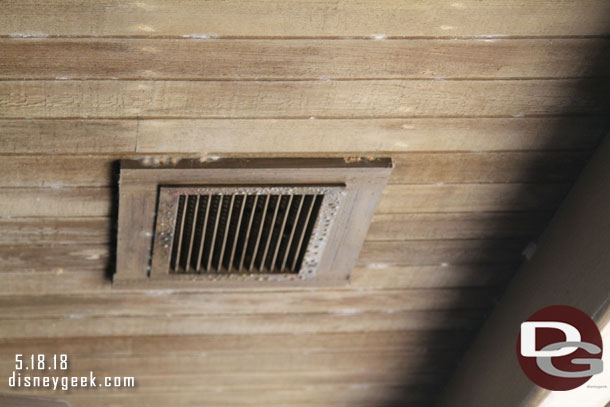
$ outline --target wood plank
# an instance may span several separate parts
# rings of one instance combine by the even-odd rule
[[[453,287],[500,286],[508,281],[519,265],[457,265],[435,266],[394,266],[377,264],[366,267],[357,267],[353,270],[350,280],[351,285],[355,287],[372,288],[432,288]]]
[[[390,241],[377,242],[373,241],[365,242],[359,256],[358,264],[362,266],[371,265],[378,267],[386,265],[403,265],[410,266],[476,264],[480,263],[487,264],[513,264],[518,263],[523,259],[522,252],[528,244],[521,240],[487,240],[434,240]]]
[[[608,39],[569,39],[421,40],[371,41],[367,40],[218,40],[212,41],[159,39],[154,41],[137,39],[48,39],[0,39],[0,79],[170,79],[197,80],[316,79],[323,78],[334,79],[475,78],[553,78],[603,76],[610,74],[610,58],[607,53],[598,56],[599,50],[609,47]]]
[[[44,246],[28,244],[22,245],[0,246],[0,273],[21,271],[22,272],[49,271],[60,274],[67,270],[88,270],[92,269],[98,271],[103,270],[107,267],[109,260],[109,248],[107,244],[97,245],[79,245],[75,244],[53,245],[44,245]]]
[[[119,121],[115,120],[3,120],[0,124],[0,153],[53,153],[68,152],[77,153],[132,152],[136,150],[136,142],[138,121],[129,120]]]
[[[270,389],[266,391],[259,389],[237,390],[233,391],[220,387],[206,391],[150,392],[143,392],[139,394],[129,394],[132,392],[96,392],[92,391],[73,394],[61,395],[74,407],[98,407],[110,405],[114,407],[130,407],[136,405],[155,407],[164,407],[170,405],[177,405],[185,407],[200,407],[203,399],[210,405],[222,407],[243,406],[271,406],[318,407],[322,406],[347,407],[353,406],[360,407],[375,405],[383,405],[392,401],[392,395],[405,392],[405,396],[400,398],[401,402],[413,403],[413,405],[428,405],[431,401],[430,393],[424,394],[418,392],[412,387],[386,385],[356,386],[308,386],[294,388],[294,385],[285,389]]]
[[[104,244],[110,242],[114,221],[109,217],[89,218],[28,218],[0,219],[0,229],[2,233],[0,237],[0,245],[42,245],[75,244]]]
[[[351,286],[355,288],[378,289],[417,288],[442,288],[498,286],[506,282],[516,269],[518,265],[483,265],[411,266],[392,266],[385,264],[373,264],[369,268],[360,266],[353,270],[350,281]],[[55,268],[55,271],[43,271],[44,267],[37,268],[35,275],[26,271],[6,272],[2,273],[3,283],[0,287],[0,295],[41,295],[64,294],[93,293],[97,294],[112,291],[112,283],[106,276],[106,269],[101,265],[99,268],[78,268],[74,270]],[[202,290],[205,291],[219,291],[212,288]],[[262,288],[258,290],[274,290]]]
[[[79,267],[76,271],[57,267],[48,272],[38,268],[34,276],[27,269],[14,272],[9,271],[2,273],[3,283],[0,287],[0,295],[13,295],[17,294],[26,295],[73,294],[74,293],[97,293],[108,292],[112,290],[112,283],[107,277],[105,265],[102,265],[97,268],[88,269]]]
[[[590,149],[595,147],[607,129],[607,119],[591,117],[546,117],[542,118],[446,118],[343,120],[267,120],[63,120],[2,120],[0,128],[0,153],[48,154],[54,153],[130,153],[136,151],[144,153],[189,153],[200,154],[204,152],[215,154],[261,153],[268,154],[279,153],[306,154],[355,152],[353,153],[423,151],[501,151]]]
[[[475,152],[477,153],[420,153],[392,154],[394,167],[389,183],[399,184],[422,183],[502,183],[547,182],[563,182],[575,179],[590,156],[590,152],[509,152],[487,153]]]
[[[421,240],[399,241],[368,241],[364,244],[358,261],[360,265],[397,265],[416,266],[450,264],[495,263],[517,263],[521,261],[521,251],[527,246],[523,240],[488,240]],[[75,244],[59,245],[31,245],[0,246],[0,273],[31,271],[43,271],[59,273],[70,270],[102,270],[108,265],[109,251],[108,245],[79,245]]]
[[[71,338],[68,345],[70,357],[76,358],[94,356],[99,358],[165,355],[178,355],[185,356],[199,354],[206,352],[233,352],[270,353],[282,351],[287,352],[298,350],[321,351],[333,352],[378,350],[389,351],[403,351],[409,347],[421,347],[427,349],[454,349],[466,346],[472,334],[470,331],[408,331],[329,333],[294,335],[271,334],[267,335],[238,335],[154,336],[102,337]],[[53,354],[66,343],[64,338],[45,338],[27,339],[0,339],[0,362],[14,362],[14,353],[36,353]],[[278,349],[278,342],[284,345]]]
[[[31,396],[27,396],[20,394],[0,394],[0,404],[2,405],[14,407],[67,407],[70,405],[65,401],[61,399],[47,397]]]
[[[308,81],[98,81],[0,81],[0,117],[7,118],[100,118],[143,117],[166,118],[302,118],[317,117],[321,118],[455,116],[505,116],[604,113],[610,108],[610,80],[567,79],[563,80],[508,80],[486,81],[459,80],[437,81],[432,80]]]
[[[377,213],[441,212],[515,211],[534,211],[553,210],[557,207],[569,190],[570,184],[439,184],[435,185],[390,185],[385,188],[377,208]]]
[[[390,313],[419,310],[435,310],[481,308],[488,308],[495,299],[494,291],[486,288],[458,289],[375,290],[364,292],[357,290],[340,290],[245,292],[165,293],[157,291],[140,293],[97,294],[64,296],[16,296],[0,298],[0,308],[5,311],[0,320],[19,320],[60,317],[77,319],[103,317],[164,316],[281,314],[288,313],[326,313],[334,315],[348,315],[369,312],[385,312]]]
[[[244,315],[184,316],[125,316],[93,318],[50,318],[28,319],[28,324],[17,324],[12,320],[0,320],[0,337],[8,339],[15,338],[40,338],[149,335],[224,335],[293,334],[336,332],[430,330],[474,329],[479,326],[484,317],[485,311],[474,309],[464,310],[410,311],[392,313],[378,312],[332,314],[329,313]]]
[[[453,362],[458,354],[458,349],[437,349],[429,353],[421,349],[405,349],[398,351],[370,350],[366,352],[349,350],[339,351],[331,351],[306,349],[300,351],[294,349],[284,350],[280,349],[266,353],[250,352],[204,352],[188,355],[165,354],[161,353],[141,357],[135,356],[122,356],[99,358],[94,355],[75,357],[68,355],[69,374],[75,376],[88,375],[90,371],[102,376],[116,374],[123,376],[150,376],[156,373],[170,372],[175,376],[218,373],[225,374],[236,371],[246,372],[279,373],[289,374],[295,371],[312,373],[316,371],[331,372],[386,371],[390,374],[397,374],[401,368],[412,374],[417,366],[424,373],[439,370],[443,363]],[[15,356],[6,360],[3,367],[14,368]]]
[[[466,0],[450,4],[439,1],[427,2],[415,2],[362,0],[335,4],[317,3],[301,0],[287,2],[277,0],[253,3],[244,1],[226,2],[219,0],[209,1],[204,8],[191,0],[152,0],[127,4],[111,0],[88,2],[76,0],[64,0],[58,3],[42,4],[12,0],[3,3],[3,13],[0,19],[1,34],[16,36],[179,36],[207,38],[252,36],[263,37],[291,36],[295,37],[312,36],[334,37],[339,36],[370,36],[376,34],[389,37],[404,36],[464,36],[609,35],[607,23],[609,7],[605,0],[584,0],[558,5],[556,1],[544,0],[533,2],[522,0],[507,2],[495,1],[483,4],[475,0]],[[56,15],[62,15],[60,22]]]
[[[366,240],[373,241],[406,240],[512,238],[520,237],[525,238],[537,236],[545,227],[551,216],[551,212],[523,213],[432,213],[378,214],[374,216]],[[110,217],[84,218],[24,218],[0,219],[0,246],[15,245],[104,244],[111,242],[114,222]]]
[[[385,188],[377,208],[377,213],[451,212],[554,210],[568,191],[570,184],[560,183],[556,184],[478,184],[390,185]],[[105,217],[110,215],[113,189],[108,188],[82,187],[84,188],[1,188],[0,193],[3,198],[0,202],[0,213],[5,217]]]
[[[392,172],[389,183],[398,184],[446,182],[451,183],[536,182],[561,182],[575,179],[591,152],[531,152],[472,153],[430,153],[416,152],[404,154],[394,153],[392,157],[395,167]],[[122,158],[143,158],[148,156],[129,154],[90,156],[54,155],[0,156],[0,167],[3,171],[0,177],[0,187],[48,187],[113,186],[118,182],[118,160]],[[167,157],[162,154],[159,159]]]
[[[108,188],[1,188],[0,193],[2,197],[0,201],[0,213],[4,218],[21,217],[78,217],[82,216],[93,217],[106,217],[110,215],[112,190]]]
[[[552,212],[492,213],[432,213],[410,214],[376,214],[371,223],[367,237],[368,241],[454,239],[488,239],[509,238],[532,238],[538,236],[544,229],[552,216]]]
[[[11,155],[9,156],[0,156],[0,167],[2,171],[0,178],[0,187],[41,187],[54,188],[88,186],[110,186],[117,185],[118,181],[119,159],[124,156],[61,156],[51,155],[17,156]]]

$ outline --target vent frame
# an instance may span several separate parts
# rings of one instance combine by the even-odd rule
[[[299,185],[281,186],[277,185],[245,186],[171,186],[161,185],[160,190],[152,256],[151,277],[165,277],[169,274],[169,278],[194,277],[211,280],[225,279],[254,280],[274,280],[278,281],[315,278],[332,226],[345,195],[345,185],[321,185],[317,186]],[[240,266],[233,272],[222,269],[220,258],[215,267],[211,267],[212,250],[202,257],[206,231],[211,226],[215,229],[211,235],[215,237],[220,225],[209,225],[209,212],[211,196],[244,197],[241,205],[245,205],[245,199],[251,196],[266,197],[264,202],[268,203],[272,196],[301,197],[301,204],[307,195],[320,197],[320,206],[313,221],[313,228],[308,239],[305,237],[310,218],[303,224],[302,237],[290,235],[299,240],[294,256],[294,264],[300,253],[304,252],[299,272],[265,271],[240,271],[247,245],[243,247],[242,252],[238,259]],[[172,261],[172,253],[177,238],[180,239],[178,245],[182,247],[180,237],[175,236],[180,202],[180,196],[192,196],[207,197],[203,219],[205,226],[200,233],[203,237],[199,243],[200,249],[191,249],[192,243],[198,239],[191,235],[185,263],[189,266],[187,270],[178,270],[181,260],[177,258]],[[221,257],[225,250],[230,250],[229,262],[233,264],[236,243],[241,233],[228,245],[222,244]],[[194,255],[198,259],[194,262],[203,268],[202,262],[207,258],[205,270],[190,267]],[[264,236],[261,242],[270,242],[276,226],[273,222],[268,238]],[[272,248],[266,243],[272,253],[277,253],[283,239],[276,239],[276,246]],[[287,207],[279,233],[283,232],[290,207]],[[249,229],[241,232],[247,239],[251,237]],[[260,267],[265,268],[265,249]],[[309,206],[312,210],[316,202],[313,197]],[[254,236],[258,241],[261,230],[258,230]],[[193,231],[197,223],[196,218],[191,226]],[[249,264],[251,269],[254,264],[254,257]],[[289,256],[289,249],[284,255]],[[180,229],[187,228],[182,224]],[[252,208],[251,216],[256,208]],[[279,207],[279,200],[275,205]],[[209,249],[213,250],[212,243]]]
[[[378,201],[392,169],[391,158],[356,157],[322,158],[185,158],[163,155],[156,155],[120,161],[119,200],[116,247],[116,268],[113,278],[113,289],[163,289],[194,291],[202,290],[255,288],[268,289],[303,286],[313,287],[343,286],[349,283],[349,276],[355,265]],[[281,274],[273,275],[264,274],[243,279],[235,277],[221,278],[189,273],[157,273],[151,272],[157,214],[160,204],[160,192],[163,186],[217,188],[230,186],[267,187],[293,186],[298,187],[343,186],[341,201],[316,273],[312,278],[283,278]]]

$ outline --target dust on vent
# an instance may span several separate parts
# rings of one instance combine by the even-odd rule
[[[153,255],[153,272],[212,274],[220,277],[229,273],[252,277],[265,273],[298,275],[304,278],[315,273],[330,230],[338,212],[344,187],[340,186],[240,187],[171,187],[161,186]]]
[[[197,159],[180,159],[176,157],[147,157],[141,160],[121,160],[116,269],[112,287],[166,289],[196,289],[240,287],[331,286],[347,284],[363,243],[378,200],[391,172],[392,162],[387,158],[285,158],[263,159],[220,159],[208,162]]]

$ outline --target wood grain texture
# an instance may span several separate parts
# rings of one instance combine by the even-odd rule
[[[358,264],[363,265],[378,265],[396,264],[412,266],[452,264],[493,263],[516,263],[522,260],[521,252],[526,246],[526,242],[519,240],[473,240],[422,240],[400,241],[366,241],[360,253]],[[107,266],[110,255],[108,244],[22,245],[0,246],[0,273],[23,271],[51,271],[61,273],[67,270],[73,271],[90,269],[103,270]]]
[[[28,324],[17,324],[12,320],[0,320],[0,333],[3,338],[39,338],[150,335],[222,335],[291,334],[338,332],[384,331],[473,329],[481,323],[485,314],[485,310],[469,310],[409,311],[392,313],[378,312],[332,314],[328,313],[245,315],[214,315],[170,316],[156,315],[83,319],[65,317],[61,318],[50,318],[28,319]]]
[[[554,182],[565,182],[575,179],[590,153],[586,151],[580,152],[517,152],[489,153],[392,153],[394,168],[389,180],[390,184],[463,183]],[[120,154],[96,156],[80,155],[76,156],[66,155],[59,156],[54,155],[0,156],[0,167],[3,171],[0,180],[0,187],[52,187],[115,186],[118,180],[118,163],[120,159],[127,158],[142,159],[150,157],[139,154]],[[160,155],[159,159],[167,157]]]
[[[219,386],[212,388],[204,388],[198,391],[171,390],[166,387],[159,392],[140,392],[136,390],[131,394],[108,392],[103,393],[83,392],[62,396],[73,406],[87,406],[96,407],[112,405],[118,407],[127,407],[135,404],[156,407],[166,406],[174,404],[186,407],[199,407],[203,398],[212,405],[223,407],[239,406],[282,405],[288,405],[296,407],[332,406],[343,407],[353,406],[360,407],[383,404],[391,401],[391,395],[397,392],[409,392],[404,398],[404,402],[420,405],[424,403],[430,403],[430,396],[414,393],[415,388],[395,385],[354,384],[339,386],[301,386],[296,383],[283,389],[268,388],[268,392],[261,388],[238,387],[232,390]]]
[[[62,399],[48,397],[44,397],[26,396],[19,394],[0,394],[0,404],[9,406],[14,407],[67,407],[70,405]]]
[[[385,188],[377,208],[377,213],[456,212],[550,210],[554,209],[565,195],[570,187],[570,183],[536,184],[456,184],[390,185]],[[7,187],[0,190],[3,198],[0,202],[0,212],[5,217],[105,217],[110,215],[112,204],[112,189],[103,187],[61,188],[21,188]]]
[[[429,407],[523,258],[523,249],[536,240],[610,125],[609,3],[605,0],[405,1],[207,0],[147,0],[134,2],[70,0],[47,2],[5,0],[0,17],[0,369],[13,370],[15,353],[69,353],[72,372],[136,376],[137,389],[99,392],[80,390],[61,395],[73,406],[275,406],[314,407],[410,405]],[[125,158],[165,159],[171,157],[214,161],[226,157],[394,157],[395,167],[348,285],[337,289],[285,288],[227,289],[194,286],[181,290],[113,286],[108,274],[112,268],[116,215],[116,161]],[[134,202],[131,215],[141,214],[149,202]],[[45,396],[44,390],[19,393]]]
[[[487,81],[454,80],[444,81],[417,80],[319,81],[161,81],[0,81],[0,118],[50,118],[54,117],[75,118],[139,117],[228,118],[320,118],[455,116],[509,116],[597,113],[605,113],[610,107],[610,81],[602,80],[568,80]]]
[[[0,192],[2,196],[0,203],[0,212],[3,217],[76,217],[84,216],[91,217],[101,216],[106,217],[110,215],[112,190],[108,188],[3,188]]]
[[[89,218],[28,218],[0,219],[0,229],[2,233],[0,237],[0,246],[14,245],[67,244],[108,244],[111,240],[111,235],[114,231],[112,226],[115,222],[108,217]]]
[[[458,3],[419,1],[414,2],[362,0],[343,3],[312,3],[304,0],[251,2],[246,1],[226,2],[219,0],[207,2],[205,8],[193,0],[154,0],[126,4],[113,0],[86,2],[79,0],[63,0],[58,3],[43,4],[12,0],[4,3],[0,23],[0,34],[18,36],[74,35],[79,36],[188,36],[204,38],[254,36],[260,37],[345,36],[369,36],[377,34],[390,37],[403,36],[442,36],[571,35],[605,35],[609,33],[607,24],[608,4],[605,0],[586,0],[565,2],[560,5],[551,0],[532,2],[525,0],[513,0],[509,2],[494,1],[483,4],[475,0],[465,0]]]
[[[103,377],[114,372],[127,376],[144,376],[151,377],[157,366],[164,366],[163,372],[173,372],[175,376],[193,376],[198,374],[206,376],[216,373],[222,377],[236,370],[243,373],[290,374],[297,371],[312,373],[318,370],[323,374],[343,372],[347,373],[350,369],[355,372],[370,370],[377,372],[386,371],[389,376],[397,375],[400,368],[409,365],[408,373],[413,374],[413,368],[417,366],[425,373],[439,372],[440,365],[456,359],[457,349],[437,349],[432,356],[417,350],[388,351],[380,350],[360,351],[362,359],[357,358],[358,351],[348,350],[341,352],[333,352],[305,349],[299,353],[289,347],[285,350],[278,350],[274,352],[201,352],[197,354],[185,355],[176,354],[137,356],[125,356],[112,358],[98,358],[93,355],[69,360],[71,375],[88,375],[91,369]],[[176,391],[190,387],[188,381],[182,387],[178,381],[172,380],[166,384],[172,384]],[[281,386],[267,384],[271,390],[280,390]],[[163,394],[165,385],[156,390]],[[430,361],[430,367],[425,366],[425,359]],[[229,388],[241,386],[227,383]],[[249,387],[256,389],[256,383],[251,383]],[[256,367],[256,360],[260,361],[260,366]],[[202,391],[207,386],[202,382]],[[391,359],[391,354],[395,354],[395,360]]]
[[[205,315],[272,314],[289,314],[326,313],[336,315],[386,311],[390,313],[407,311],[488,308],[495,299],[492,292],[484,288],[462,289],[370,290],[365,297],[357,290],[342,289],[309,291],[291,291],[289,296],[284,292],[241,292],[169,293],[159,292],[134,294],[118,292],[113,294],[58,296],[25,296],[0,298],[0,306],[9,312],[0,319],[5,320],[64,317],[70,315],[74,318],[123,317],[154,315],[177,316]]]
[[[185,40],[67,39],[0,39],[0,79],[134,79],[245,80],[327,79],[482,78],[554,78],[600,76],[610,76],[610,57],[600,51],[608,47],[609,43],[607,39],[569,39],[421,40],[370,41],[366,40],[219,40],[212,41]]]
[[[446,288],[498,286],[507,282],[518,265],[501,265],[491,264],[487,265],[405,266],[392,266],[385,264],[373,264],[370,268],[362,267],[356,267],[352,273],[350,281],[350,287],[366,289],[427,288]],[[101,264],[99,268],[79,268],[75,270],[59,268],[49,271],[37,269],[35,275],[25,270],[2,273],[3,283],[0,287],[0,295],[14,295],[18,292],[22,295],[39,295],[93,293],[98,294],[112,291],[111,281],[106,277],[105,269]],[[216,291],[212,287],[207,291]]]
[[[465,346],[468,338],[472,333],[468,331],[428,331],[386,331],[343,333],[328,333],[293,335],[272,334],[268,335],[244,335],[146,336],[110,337],[106,338],[94,337],[71,338],[70,353],[73,357],[88,357],[93,356],[100,358],[122,355],[132,357],[142,357],[162,354],[184,356],[199,354],[203,352],[236,352],[270,353],[289,350],[293,348],[312,351],[359,351],[374,350],[379,351],[404,350],[405,345],[423,347],[427,349],[455,349]],[[14,362],[14,353],[53,353],[62,343],[62,338],[21,339],[1,339],[0,344],[0,363]],[[456,338],[454,344],[441,339],[436,334],[450,335]],[[278,349],[278,342],[285,346]]]
[[[82,268],[75,270],[65,270],[59,267],[49,271],[36,270],[35,277],[30,270],[20,270],[16,272],[3,272],[3,283],[0,287],[0,295],[14,295],[17,293],[24,295],[38,295],[61,294],[84,293],[94,292],[98,294],[112,291],[112,283],[105,271],[105,265],[100,267],[87,270]]]
[[[0,128],[0,152],[30,154],[69,153],[181,153],[200,154],[204,152],[215,154],[304,154],[392,152],[429,151],[502,151],[590,149],[595,147],[607,129],[607,119],[590,117],[546,117],[542,118],[462,118],[381,119],[359,120],[342,119],[334,120],[271,120],[96,120],[88,119],[66,120],[2,120]]]
[[[384,190],[377,209],[377,213],[441,212],[515,211],[538,211],[556,208],[569,190],[570,184],[436,184],[434,185],[388,185]]]
[[[509,264],[505,265],[490,264],[484,265],[452,265],[430,266],[392,266],[385,264],[374,264],[367,267],[356,267],[353,272],[350,281],[354,287],[403,288],[431,288],[454,287],[473,287],[500,286],[506,283],[518,266]]]
[[[531,212],[515,213],[511,212],[507,213],[498,212],[490,213],[466,212],[462,213],[436,213],[404,214],[376,214],[371,223],[367,237],[369,241],[452,239],[513,238],[531,238],[537,236],[543,231],[551,217],[551,213],[547,212],[529,213]]]
[[[508,183],[547,182],[565,182],[574,180],[590,156],[589,152],[517,152],[485,153],[418,153],[392,154],[394,167],[389,183],[396,184],[455,183]]]
[[[373,265],[377,267],[391,265],[421,266],[430,265],[488,264],[511,264],[519,263],[522,259],[522,252],[528,243],[520,240],[416,240],[414,241],[404,241],[382,242],[369,241],[365,243],[360,253],[359,260],[359,265]]]
[[[108,264],[110,248],[108,244],[96,245],[79,245],[75,244],[59,245],[35,245],[31,243],[27,245],[20,245],[0,246],[0,273],[15,271],[29,272],[42,271],[50,271],[60,274],[67,270],[82,270],[93,269],[104,275],[104,270]]]
[[[551,216],[551,212],[527,213],[498,212],[494,213],[430,213],[378,214],[374,216],[366,239],[371,241],[451,239],[465,239],[534,237],[543,230]],[[24,218],[0,219],[0,245],[27,245],[78,244],[108,244],[111,240],[112,234],[116,233],[113,219],[108,217],[44,218]]]

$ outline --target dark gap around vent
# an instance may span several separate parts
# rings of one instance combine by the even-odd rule
[[[174,243],[172,247],[171,258],[170,265],[172,270],[176,270],[176,265],[178,253],[178,247],[181,245],[177,241],[182,234],[182,228],[181,228],[184,209],[184,204],[187,196],[180,196],[179,199],[177,212],[176,221],[174,229]]]

